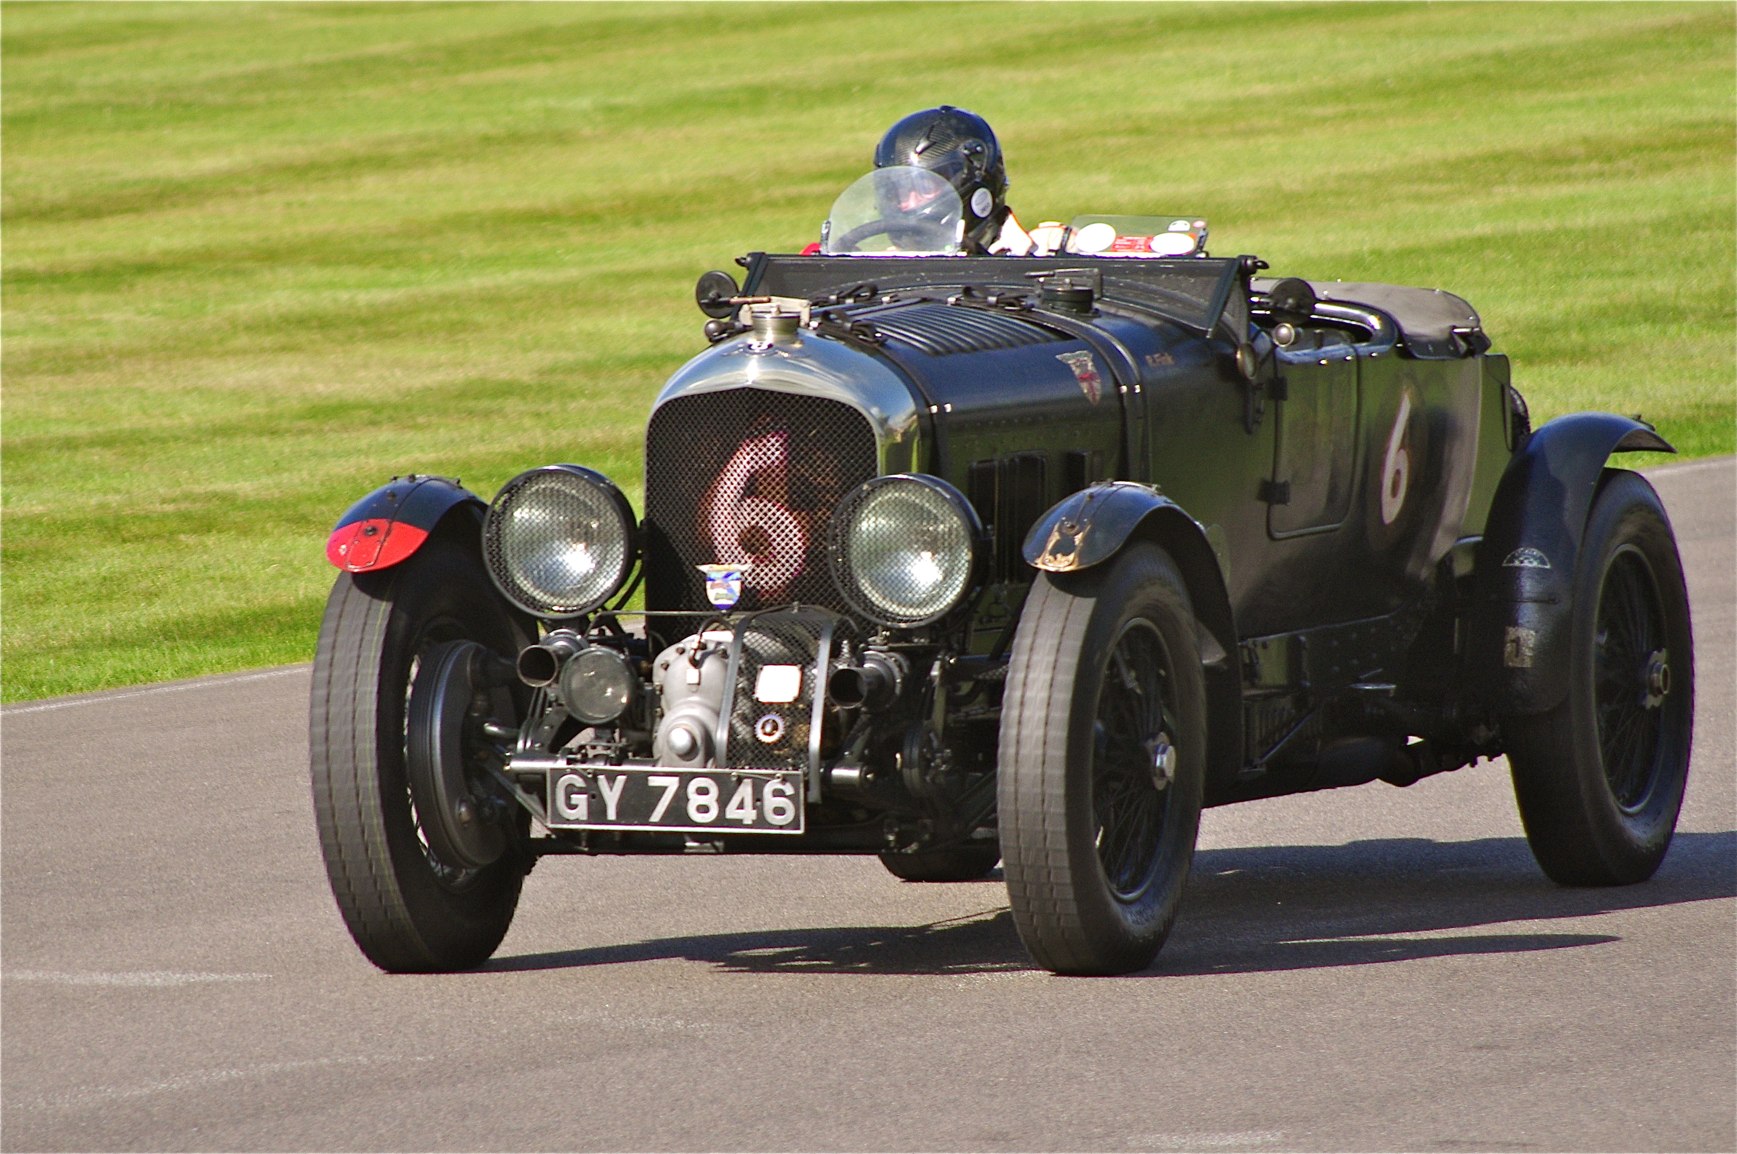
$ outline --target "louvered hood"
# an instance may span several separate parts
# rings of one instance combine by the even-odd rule
[[[1024,310],[920,298],[852,309],[851,320],[877,343],[877,352],[903,372],[934,422],[934,454],[928,470],[944,477],[970,495],[987,521],[991,518],[989,488],[1006,491],[1008,469],[1020,474],[1025,503],[1054,501],[1092,480],[1117,475],[1124,459],[1123,406],[1139,399],[1124,397],[1104,349],[1115,341],[1088,321],[1069,321]],[[987,473],[996,472],[1000,478],[991,485]]]
[[[875,475],[917,471],[942,476],[966,494],[987,524],[1001,523],[1010,542],[1047,505],[1091,480],[1115,474],[1123,457],[1123,397],[1101,352],[1055,327],[1005,311],[917,299],[871,303],[818,315],[817,324],[749,334],[721,342],[685,365],[662,391],[649,421],[646,446],[647,596],[650,608],[702,611],[707,607],[697,565],[746,563],[752,567],[741,609],[796,601],[831,606],[833,598],[822,541],[826,519],[850,489]]]
[[[859,309],[851,313],[852,322],[869,325],[882,339],[930,356],[941,357],[1054,343],[1061,338],[1057,333],[1014,314],[949,304],[943,301],[919,300]]]

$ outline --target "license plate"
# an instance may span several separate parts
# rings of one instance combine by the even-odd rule
[[[700,771],[645,767],[552,768],[548,772],[548,826],[558,829],[630,830],[719,833],[803,833],[805,816],[803,775],[798,771]]]

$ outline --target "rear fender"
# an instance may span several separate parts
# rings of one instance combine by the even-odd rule
[[[1046,572],[1065,574],[1087,570],[1115,557],[1133,540],[1150,541],[1165,549],[1179,567],[1190,594],[1208,690],[1209,750],[1207,804],[1214,804],[1215,796],[1242,768],[1243,738],[1239,673],[1234,658],[1237,636],[1223,568],[1206,529],[1178,505],[1150,486],[1128,481],[1108,481],[1080,490],[1055,505],[1036,521],[1023,543],[1022,554],[1027,563]]]
[[[1552,709],[1566,696],[1574,574],[1589,513],[1606,462],[1614,452],[1676,450],[1645,423],[1608,413],[1579,413],[1556,418],[1532,433],[1511,458],[1498,485],[1475,562],[1476,597],[1472,613],[1468,650],[1472,678],[1494,709],[1503,714],[1532,714]]]
[[[462,507],[474,518],[479,530],[487,503],[452,479],[414,474],[390,481],[351,506],[338,521],[326,544],[326,557],[336,568],[353,573],[378,571],[397,564],[414,555],[445,517]]]

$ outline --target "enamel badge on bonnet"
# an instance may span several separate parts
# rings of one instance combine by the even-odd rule
[[[1102,394],[1102,379],[1089,352],[1080,352],[1057,354],[1057,359],[1064,363],[1072,372],[1083,393],[1093,405],[1099,404]]]
[[[746,564],[708,564],[695,567],[704,575],[708,601],[719,610],[728,611],[738,603],[742,595],[746,578],[752,567]]]

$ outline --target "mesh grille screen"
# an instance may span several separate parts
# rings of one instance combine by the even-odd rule
[[[751,565],[737,610],[750,610],[797,602],[843,610],[828,571],[824,536],[829,516],[851,489],[877,474],[877,454],[872,428],[861,414],[841,403],[808,396],[743,389],[674,399],[656,410],[647,429],[646,540],[647,608],[712,612],[697,565],[717,563]]]
[[[724,761],[734,768],[807,768],[817,651],[821,628],[819,621],[805,616],[778,615],[757,619],[745,630],[738,677],[730,710],[729,742]],[[801,690],[794,701],[787,703],[766,703],[755,699],[761,669],[769,664],[801,667]]]

